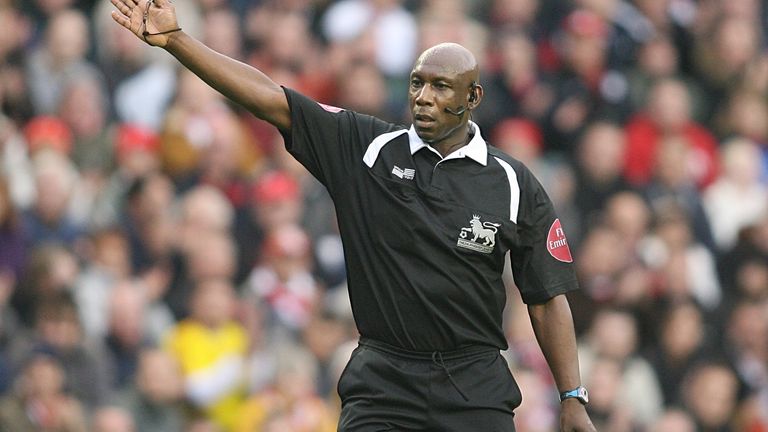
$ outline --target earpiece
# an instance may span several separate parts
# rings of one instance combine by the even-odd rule
[[[475,102],[477,97],[476,91],[477,83],[473,81],[471,84],[470,88],[470,92],[468,100],[469,104]]]

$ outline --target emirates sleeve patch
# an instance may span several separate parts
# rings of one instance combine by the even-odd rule
[[[572,257],[564,231],[558,218],[554,221],[549,230],[547,238],[547,249],[551,256],[559,261],[569,263],[573,261]]]

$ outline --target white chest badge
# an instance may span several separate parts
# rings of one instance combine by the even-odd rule
[[[489,222],[481,222],[479,215],[474,215],[469,223],[471,227],[463,227],[460,231],[457,246],[486,254],[492,253],[495,245],[495,237],[501,224]],[[472,238],[468,239],[471,234]]]

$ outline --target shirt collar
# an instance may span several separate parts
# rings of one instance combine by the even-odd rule
[[[473,127],[474,135],[468,144],[456,150],[447,156],[442,160],[468,157],[473,160],[484,166],[487,166],[487,155],[488,155],[486,143],[483,139],[479,127],[476,123],[469,121],[470,126]],[[412,155],[423,148],[427,148],[439,154],[439,152],[421,140],[415,130],[413,124],[408,131],[409,142],[410,146],[410,151]]]

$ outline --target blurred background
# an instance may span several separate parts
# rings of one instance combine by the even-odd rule
[[[339,409],[335,386],[357,338],[346,294],[344,260],[331,203],[325,190],[286,154],[277,131],[221,97],[161,50],[148,47],[112,21],[107,0],[0,0],[0,431],[187,432],[334,432]],[[327,103],[409,125],[406,100],[408,73],[420,50],[443,41],[460,42],[480,60],[486,98],[473,116],[487,140],[527,164],[547,187],[569,237],[582,290],[570,297],[579,339],[583,382],[591,391],[590,413],[600,432],[768,431],[768,42],[765,34],[768,7],[759,0],[176,0],[181,26],[216,50],[262,69],[279,83]],[[553,383],[510,275],[506,328],[511,349],[505,353],[525,397],[515,420],[520,432],[556,432],[559,408]]]

